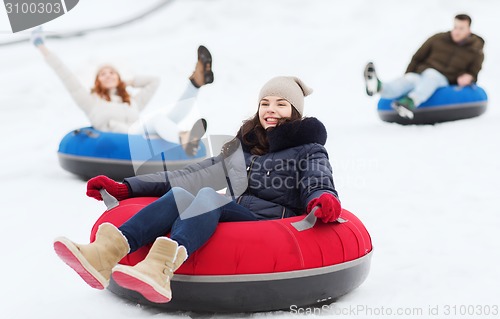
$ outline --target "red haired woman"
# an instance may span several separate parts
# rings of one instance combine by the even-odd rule
[[[167,112],[159,109],[155,114],[145,117],[140,115],[153,96],[159,86],[159,78],[152,76],[137,76],[130,81],[126,82],[122,80],[118,71],[112,65],[105,65],[100,67],[97,72],[93,88],[89,91],[58,57],[45,46],[43,34],[40,27],[32,32],[32,41],[42,54],[48,64],[60,78],[75,102],[86,115],[94,129],[109,132],[139,134],[147,130],[147,134],[157,134],[167,141],[192,146],[185,149],[188,154],[196,151],[189,142],[198,141],[205,132],[207,123],[202,119],[196,122],[191,131],[185,132],[181,131],[178,124],[187,116],[192,109],[200,87],[213,82],[212,61],[210,52],[203,46],[198,47],[198,60],[195,70],[190,78],[185,91],[173,108]],[[137,88],[138,93],[132,96],[127,92],[127,87]]]

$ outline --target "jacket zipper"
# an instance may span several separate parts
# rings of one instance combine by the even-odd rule
[[[254,156],[251,161],[250,165],[247,170],[247,177],[249,180],[250,176],[251,170],[255,161],[257,158],[257,156]]]

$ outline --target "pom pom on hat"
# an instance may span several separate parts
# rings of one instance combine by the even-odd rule
[[[273,78],[266,83],[262,88],[259,94],[259,103],[265,96],[278,96],[283,98],[290,102],[301,115],[303,115],[304,107],[304,97],[309,95],[314,91],[304,84],[299,78],[292,76],[279,76]]]

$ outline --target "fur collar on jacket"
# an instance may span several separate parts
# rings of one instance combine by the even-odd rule
[[[327,132],[323,123],[316,118],[312,117],[307,117],[299,121],[289,122],[280,125],[268,131],[267,134],[269,145],[269,152],[275,152],[289,148],[311,143],[317,143],[323,145],[325,145],[327,138]],[[243,150],[246,152],[250,152],[250,146],[242,142]],[[255,138],[253,131],[246,136],[251,140]]]

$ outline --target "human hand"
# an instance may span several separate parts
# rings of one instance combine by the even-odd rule
[[[103,200],[99,190],[104,189],[111,195],[119,201],[123,200],[130,197],[130,193],[128,188],[125,184],[117,182],[103,175],[99,175],[91,179],[87,183],[87,190],[86,195],[90,197],[94,198],[98,200]]]
[[[465,86],[470,85],[473,81],[473,76],[469,74],[466,73],[461,75],[457,78],[457,84],[460,86]]]
[[[39,27],[34,28],[31,33],[31,37],[30,40],[33,45],[38,48],[39,47],[44,45],[45,35],[44,37],[43,29],[40,25]]]
[[[134,83],[134,79],[133,78],[131,79],[122,79],[122,82],[126,85],[124,86],[129,86],[133,88],[135,87]]]
[[[314,207],[318,207],[316,210],[314,215],[319,218],[325,223],[332,222],[336,221],[339,217],[341,212],[341,205],[339,201],[333,194],[329,193],[323,193],[319,198],[315,198],[310,201],[307,207],[307,213],[310,213]]]

